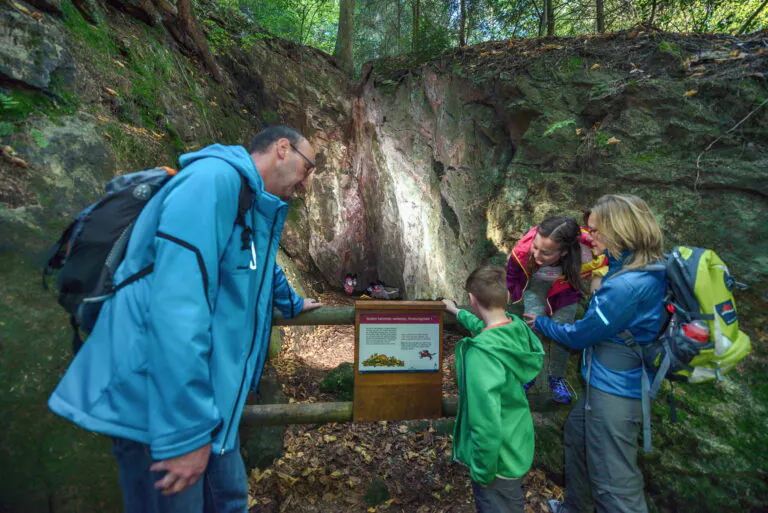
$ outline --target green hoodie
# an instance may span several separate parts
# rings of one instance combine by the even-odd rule
[[[473,480],[483,485],[493,482],[497,476],[505,478],[520,478],[528,471],[533,461],[534,445],[534,426],[523,384],[535,378],[542,368],[544,351],[540,341],[520,318],[508,314],[512,322],[486,330],[484,322],[466,310],[459,310],[457,317],[459,322],[476,336],[463,338],[455,347],[456,374],[459,392],[459,403],[454,431],[453,458],[467,466]]]

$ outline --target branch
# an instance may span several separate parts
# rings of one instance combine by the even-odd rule
[[[745,23],[741,28],[737,34],[743,34],[752,22],[757,15],[765,8],[768,3],[768,0],[764,0],[764,1],[757,9],[748,19]]]
[[[706,147],[698,156],[696,162],[697,171],[694,186],[694,192],[697,192],[700,181],[700,158],[708,151],[725,135],[732,132],[768,102],[768,98],[767,98],[750,112],[740,121],[729,130],[719,136]]]

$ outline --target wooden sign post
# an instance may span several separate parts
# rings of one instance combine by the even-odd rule
[[[440,302],[428,301],[357,301],[355,313],[355,359],[353,421],[397,420],[437,418],[442,417],[442,350],[444,305]]]

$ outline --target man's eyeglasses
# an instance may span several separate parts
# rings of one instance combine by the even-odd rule
[[[309,166],[307,170],[311,172],[311,171],[315,169],[316,167],[315,163],[306,157],[303,153],[298,150],[294,144],[290,143],[291,148],[303,158]]]

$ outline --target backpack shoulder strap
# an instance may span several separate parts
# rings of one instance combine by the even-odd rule
[[[238,200],[238,207],[237,216],[235,220],[235,224],[241,226],[243,230],[241,236],[242,249],[247,249],[249,245],[252,230],[245,222],[245,214],[251,209],[253,198],[253,192],[244,176],[240,174],[241,185]]]

